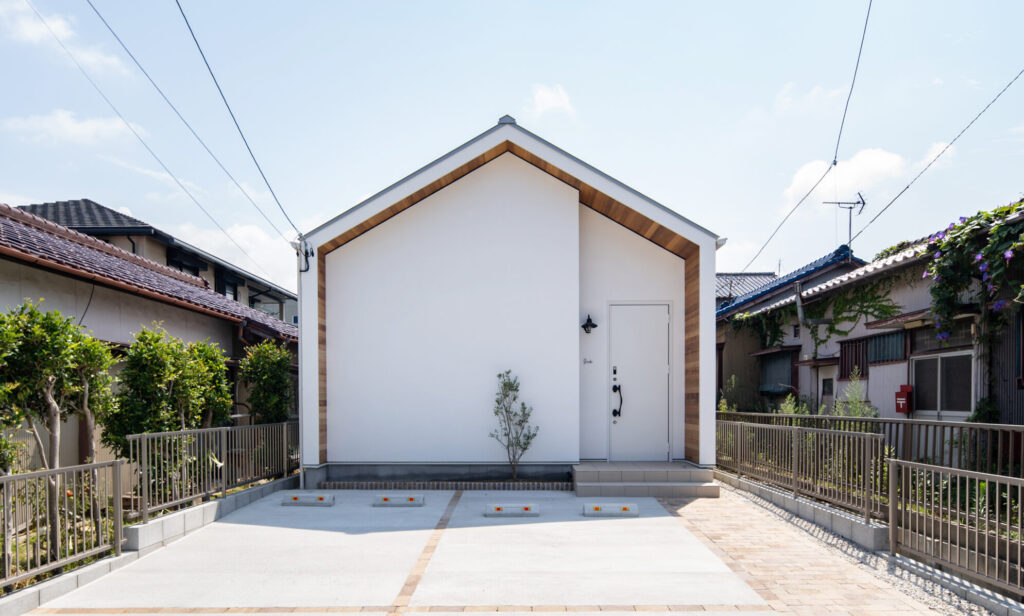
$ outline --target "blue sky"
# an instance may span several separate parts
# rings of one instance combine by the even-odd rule
[[[742,268],[785,213],[830,161],[863,23],[866,2],[558,2],[183,2],[193,26],[276,192],[304,232],[490,127],[503,114],[584,160],[730,240],[718,254],[720,272]],[[258,262],[248,261],[178,189],[123,127],[52,40],[22,0],[0,0],[0,201],[15,204],[87,197],[131,214],[287,286],[294,285],[294,258],[290,251],[193,140],[82,0],[35,0],[40,11],[160,156]],[[864,214],[854,220],[855,232],[1024,66],[1024,52],[1018,42],[1024,4],[1017,2],[918,2],[876,1],[836,170],[790,220],[751,270],[794,269],[845,242],[846,222],[821,200],[850,200],[861,190],[868,202]],[[853,245],[862,258],[898,241],[926,235],[960,216],[1024,197],[1024,79],[1006,93],[959,143]],[[230,169],[282,229],[288,228],[259,181],[172,1],[140,2],[93,0],[133,52]]]

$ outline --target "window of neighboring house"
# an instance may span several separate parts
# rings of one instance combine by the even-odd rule
[[[971,352],[960,352],[939,355],[911,358],[911,373],[913,389],[913,406],[915,411],[958,412],[970,412],[973,398],[973,361]]]
[[[938,351],[951,348],[971,346],[973,342],[973,336],[971,331],[972,319],[958,319],[953,322],[953,327],[948,340],[943,341],[937,340],[937,330],[933,327],[922,327],[911,329],[911,352],[916,353]]]
[[[873,336],[867,339],[867,363],[870,364],[901,361],[906,360],[905,332],[901,331]]]
[[[795,324],[794,326],[793,324],[793,337],[795,338],[799,338],[800,336],[800,326],[799,324]]]
[[[233,300],[237,300],[238,294],[237,284],[230,282],[223,282],[223,289],[222,294],[226,297]]]
[[[843,380],[848,380],[855,367],[858,369],[861,378],[866,378],[868,374],[868,339],[857,339],[859,340],[846,341],[840,342],[839,371],[838,379]]]
[[[180,263],[170,263],[169,261],[168,265],[185,273],[190,274],[194,276],[199,276],[199,268],[197,267],[190,266]]]
[[[763,393],[787,393],[793,391],[793,352],[783,351],[760,356],[760,384],[759,391]]]

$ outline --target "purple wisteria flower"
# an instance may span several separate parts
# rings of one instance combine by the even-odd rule
[[[983,257],[984,256],[980,253],[977,253],[975,257],[975,262],[977,262],[982,261]]]
[[[997,300],[993,305],[993,310],[997,312],[1002,310],[1007,305],[1007,301],[1005,300]]]
[[[939,241],[943,240],[947,237],[946,236],[945,232],[940,232],[935,235],[936,240],[940,240]]]
[[[937,284],[941,279],[941,277],[937,274],[935,275],[934,276],[934,280]]]
[[[939,260],[942,256],[942,255],[941,251],[938,251],[933,254],[935,260]]]
[[[936,334],[936,339],[940,341],[942,341],[946,340],[950,338],[950,334],[947,332],[940,332]]]
[[[930,274],[930,272],[926,270],[925,270],[922,276],[922,279],[928,278]]]
[[[979,271],[984,272],[988,271],[989,267],[988,263],[984,262],[979,265]]]
[[[1013,256],[1013,249],[1009,249],[1004,252],[1004,257],[1008,260],[1010,260]]]
[[[960,224],[963,224],[967,222],[967,218],[962,216],[959,219]]]
[[[955,223],[950,223],[948,227],[947,228],[948,231],[952,231],[955,227]]]
[[[987,272],[983,274],[982,279],[983,282],[987,282],[989,279],[989,275]]]

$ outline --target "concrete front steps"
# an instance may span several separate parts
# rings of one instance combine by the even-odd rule
[[[705,497],[718,498],[720,488],[713,480],[713,471],[684,462],[584,462],[573,467],[575,494],[580,497],[608,496],[613,497]]]

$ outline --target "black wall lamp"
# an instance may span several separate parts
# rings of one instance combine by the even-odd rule
[[[598,325],[592,321],[591,316],[588,314],[587,318],[585,323],[581,326],[584,331],[588,334],[594,329],[598,327]]]

